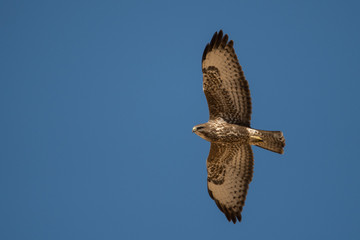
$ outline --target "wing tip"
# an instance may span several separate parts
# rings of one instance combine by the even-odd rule
[[[208,187],[208,193],[212,200],[213,198],[214,200],[214,197],[212,192]]]
[[[229,222],[233,222],[235,225],[237,221],[240,223],[242,219],[242,217],[241,212],[231,212],[227,211],[226,214],[224,211],[224,213],[226,217]]]
[[[227,34],[224,35],[222,29],[220,29],[219,32],[215,32],[210,42],[206,46],[203,53],[202,61],[204,61],[206,57],[207,53],[208,53],[213,49],[224,48],[227,46],[233,47],[233,42],[231,39],[228,43],[229,38]]]
[[[228,209],[225,205],[221,204],[218,200],[214,199],[217,206],[220,210],[220,211],[224,213],[225,216],[229,222],[233,222],[234,224],[238,221],[240,223],[242,219],[242,214],[241,216],[242,208],[242,207],[237,211],[236,212],[231,210],[232,209]]]
[[[210,46],[210,44],[208,43],[205,48],[203,53],[202,60],[203,61],[204,61],[209,50]]]
[[[233,48],[233,44],[234,44],[233,40],[230,40],[228,44],[229,47]]]

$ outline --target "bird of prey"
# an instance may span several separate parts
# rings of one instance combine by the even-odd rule
[[[251,114],[251,100],[248,82],[245,77],[234,50],[232,40],[228,41],[228,35],[223,35],[222,29],[214,34],[211,42],[206,45],[202,58],[203,88],[207,101],[209,110],[209,122],[194,126],[192,131],[204,139],[211,143],[209,155],[207,159],[207,168],[208,176],[207,183],[209,195],[215,202],[218,207],[225,215],[228,220],[234,223],[241,220],[241,213],[244,205],[249,184],[252,181],[254,160],[251,145],[253,145],[278,153],[282,154],[285,144],[285,140],[281,131],[269,131],[254,129],[250,127]]]

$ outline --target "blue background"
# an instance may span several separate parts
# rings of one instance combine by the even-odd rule
[[[357,1],[250,1],[0,1],[0,110],[0,239],[6,239],[304,239],[360,239],[359,121],[360,7]],[[207,103],[202,90],[201,55],[206,44],[220,28],[233,39],[236,52],[250,85],[253,107],[252,126],[259,129],[283,130],[287,143],[284,156],[254,147],[255,170],[240,225],[229,223],[208,195],[206,185],[206,160],[210,144],[191,132],[192,126],[208,121]]]

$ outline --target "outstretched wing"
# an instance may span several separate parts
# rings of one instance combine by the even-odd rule
[[[218,207],[226,216],[228,220],[236,223],[236,218],[240,223],[241,219],[241,212],[245,202],[248,186],[252,179],[253,171],[253,155],[251,146],[248,144],[226,143],[211,143],[210,152],[207,160],[208,182],[208,191],[210,196],[216,203]]]
[[[219,33],[215,33],[211,41],[205,48],[202,59],[203,83],[203,89],[207,99],[210,115],[210,121],[219,117],[224,119],[227,123],[237,124],[249,127],[251,118],[251,98],[248,83],[245,77],[234,50],[232,40],[228,41],[228,35],[223,36],[222,29]]]

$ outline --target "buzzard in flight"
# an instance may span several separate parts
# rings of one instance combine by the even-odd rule
[[[208,182],[208,191],[210,196],[216,203],[218,207],[225,215],[229,221],[241,221],[241,212],[244,205],[248,187],[253,175],[253,166],[254,162],[251,144],[274,152],[282,154],[286,142],[281,131],[267,131],[250,128],[251,112],[251,100],[248,82],[245,77],[234,50],[232,40],[228,41],[228,35],[223,36],[222,29],[219,33],[215,33],[210,43],[206,45],[202,59],[203,83],[203,89],[207,99],[209,110],[209,122],[193,127],[193,132],[211,143],[210,151],[207,160]]]

